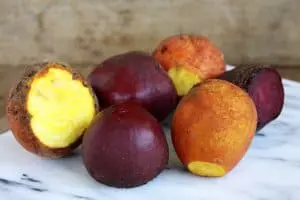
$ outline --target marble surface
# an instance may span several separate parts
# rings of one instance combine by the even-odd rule
[[[185,171],[176,156],[170,144],[170,152],[171,150],[169,165],[157,178],[145,185],[131,189],[118,189],[105,186],[94,181],[87,173],[81,161],[81,156],[77,153],[68,158],[57,160],[50,160],[42,159],[23,150],[9,131],[0,136],[0,200],[106,200],[119,199],[126,200],[145,199],[149,200],[160,199],[181,200],[186,199],[191,200],[195,199],[200,200],[256,200],[300,200],[300,88],[300,84],[292,81],[284,80],[285,94],[285,103],[283,112],[279,117],[256,135],[247,154],[235,169],[226,176],[221,178],[204,178],[195,176]],[[169,129],[165,127],[166,134],[169,139]]]

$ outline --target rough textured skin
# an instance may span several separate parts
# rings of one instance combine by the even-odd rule
[[[183,98],[175,111],[172,126],[172,140],[176,151],[179,158],[186,167],[191,162],[198,161],[215,164],[224,168],[227,173],[242,159],[250,144],[255,133],[257,118],[255,106],[249,95],[240,88],[229,82],[222,80],[211,79],[206,81],[198,86],[193,88],[188,95]]]
[[[177,102],[176,90],[171,80],[166,73],[160,66],[158,62],[153,59],[153,57],[143,52],[135,51],[124,53],[108,58],[99,65],[95,67],[88,77],[88,81],[93,88],[97,96],[101,108],[105,108],[112,105],[128,101],[133,101],[140,104],[159,120],[165,119],[176,106]]]
[[[279,73],[275,69],[265,65],[247,65],[249,66],[238,67],[221,75],[219,78],[231,82],[245,90],[250,96],[253,100],[256,105],[258,116],[257,131],[261,130],[264,127],[279,116],[282,110],[284,102],[284,90],[281,77]],[[267,91],[262,91],[263,98],[257,96],[254,92],[259,89],[261,89],[262,85],[267,85],[265,84],[269,84]],[[270,105],[271,109],[264,109]],[[265,76],[262,78],[260,77]]]
[[[153,55],[157,61],[161,64],[166,71],[174,67],[183,67],[195,73],[203,80],[210,78],[214,78],[222,74],[225,70],[224,56],[222,52],[204,36],[190,35],[176,35],[165,39],[158,46],[154,51]]]
[[[248,65],[250,66],[237,67],[234,69],[230,71],[228,71],[219,76],[218,78],[228,81],[236,85],[237,85],[247,91],[248,89],[248,87],[255,75],[260,72],[268,66],[258,65]]]
[[[126,102],[105,109],[97,115],[94,121],[84,136],[82,148],[83,161],[90,175],[99,182],[111,186],[124,188],[135,187],[146,183],[158,175],[165,167],[168,161],[168,145],[162,129],[156,119],[148,112],[143,108],[136,104],[131,102]]]
[[[64,64],[59,63],[60,66],[55,65],[58,63],[47,63],[45,62],[29,66],[25,66],[25,71],[22,77],[15,85],[11,90],[8,97],[6,113],[9,124],[13,134],[18,142],[28,151],[42,157],[51,158],[57,158],[65,156],[70,154],[74,149],[80,145],[82,138],[81,137],[67,148],[50,148],[41,143],[38,139],[34,134],[30,126],[30,116],[26,107],[27,97],[33,79],[38,72],[41,77],[45,71],[45,74],[50,67],[59,67],[64,69],[70,71],[73,75],[73,79],[82,81],[87,88],[88,84],[80,74],[74,71],[68,66]],[[98,108],[97,102],[95,106],[97,110]],[[90,89],[92,95],[93,94],[92,89]],[[96,103],[96,98],[94,95],[95,101]]]

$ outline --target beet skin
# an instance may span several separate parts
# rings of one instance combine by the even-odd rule
[[[127,188],[143,185],[154,178],[163,171],[168,161],[168,145],[162,129],[159,123],[150,113],[140,106],[131,102],[125,102],[105,109],[97,115],[94,121],[84,136],[83,143],[82,152],[84,164],[91,176],[97,181],[106,185],[114,187]]]
[[[160,121],[166,118],[175,108],[177,104],[177,93],[172,81],[168,75],[156,60],[151,56],[144,52],[138,51],[132,51],[111,57],[105,60],[100,64],[96,66],[89,76],[88,80],[94,90],[99,102],[101,108],[105,108],[112,105],[128,101],[132,101],[138,103],[146,109]]]
[[[273,68],[267,66],[258,65],[254,66],[250,66],[238,67],[230,71],[226,72],[218,78],[231,82],[245,90],[250,96],[255,103],[258,115],[257,131],[261,130],[267,124],[277,118],[280,114],[282,110],[284,102],[284,90],[281,77],[279,73]]]

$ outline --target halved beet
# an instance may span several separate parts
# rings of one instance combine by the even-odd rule
[[[250,66],[238,67],[230,71],[226,72],[218,78],[231,82],[245,90],[250,96],[254,102],[256,106],[258,117],[257,131],[261,130],[267,124],[277,118],[280,114],[282,110],[284,102],[284,90],[281,77],[277,70],[268,66],[258,65],[254,66]]]

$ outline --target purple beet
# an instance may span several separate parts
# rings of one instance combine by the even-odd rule
[[[284,101],[284,90],[281,77],[279,73],[273,68],[266,66],[259,65],[255,66],[250,66],[238,67],[230,71],[226,72],[218,78],[226,80],[240,87],[246,91],[255,103],[258,115],[257,131],[261,130],[267,124],[277,118],[280,114],[282,110]]]
[[[152,115],[139,105],[129,102],[115,105],[105,109],[95,117],[95,119],[84,135],[83,141],[82,152],[84,164],[90,175],[98,182],[114,187],[125,188],[136,187],[145,184],[153,179],[163,171],[166,166],[169,157],[167,140],[159,123]]]
[[[162,69],[157,61],[151,56],[144,52],[136,51],[132,51],[111,57],[105,60],[100,64],[95,67],[88,77],[89,82],[94,90],[97,97],[98,97],[100,108],[105,108],[111,105],[118,104],[123,102],[132,101],[138,103],[146,109],[160,121],[166,118],[175,108],[177,104],[177,93],[172,81],[166,72]]]

